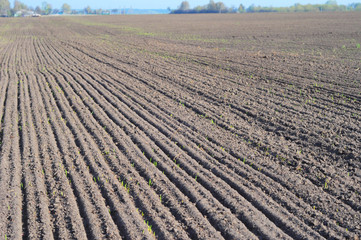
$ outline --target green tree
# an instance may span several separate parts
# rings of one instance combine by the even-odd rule
[[[52,5],[46,2],[42,2],[42,14],[47,15],[49,15],[52,11]]]
[[[16,12],[20,10],[27,9],[27,6],[23,3],[17,0],[15,0],[14,3],[13,11]]]
[[[256,6],[253,4],[251,5],[247,8],[247,12],[256,12]]]
[[[92,10],[89,5],[85,8],[84,7],[84,12],[87,14],[91,14],[92,12]]]
[[[359,11],[361,11],[361,3],[357,3],[354,8],[354,10]]]
[[[238,9],[234,6],[229,7],[231,8],[227,8],[226,12],[231,13],[237,13],[238,11]]]
[[[179,10],[184,11],[186,11],[190,9],[190,6],[188,1],[183,1],[180,6],[179,9]]]
[[[297,12],[304,12],[304,6],[298,3],[297,2],[294,6],[294,11]]]
[[[329,4],[328,2],[335,2],[333,1],[328,1],[326,4],[322,5],[322,11],[337,11],[338,9],[338,5],[336,4],[337,5],[333,4]]]
[[[212,0],[210,0],[209,4],[207,6],[207,10],[210,12],[216,12],[217,10],[217,8],[216,3]]]
[[[63,4],[61,10],[62,8],[63,13],[70,14],[71,12],[71,8],[69,4],[65,3]]]
[[[204,7],[200,6],[197,6],[193,9],[197,12],[201,12],[200,11],[204,10]]]
[[[0,15],[3,16],[8,16],[10,11],[10,4],[9,0],[0,0]]]
[[[101,8],[100,8],[95,11],[97,15],[103,14],[101,13],[103,12]]]
[[[215,2],[216,8],[216,10],[221,13],[222,12],[226,12],[227,10],[227,8],[223,2],[217,2],[216,4]]]
[[[241,13],[245,12],[245,9],[244,5],[240,4],[239,9],[238,7],[238,12]]]
[[[361,3],[352,3],[348,6],[352,9],[350,10],[355,10],[358,11],[356,10],[361,10]]]

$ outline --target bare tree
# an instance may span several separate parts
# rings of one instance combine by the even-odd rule
[[[41,14],[42,12],[41,8],[38,6],[36,6],[35,11],[37,14]]]

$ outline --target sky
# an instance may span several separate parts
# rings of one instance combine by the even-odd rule
[[[62,4],[66,3],[70,5],[72,9],[82,9],[89,5],[92,9],[96,9],[100,8],[104,9],[123,8],[146,9],[166,9],[169,7],[172,9],[176,9],[180,4],[183,0],[154,0],[152,1],[146,0],[82,0],[19,0],[29,6],[35,7],[37,6],[41,6],[44,1],[51,4],[53,8],[61,8]],[[293,1],[275,0],[230,0],[215,0],[215,2],[221,1],[228,7],[234,6],[238,7],[242,3],[246,8],[252,4],[264,6],[272,6],[276,7],[285,6],[290,6],[296,3],[307,4],[323,4],[328,0],[297,0]],[[187,0],[190,4],[191,8],[195,7],[199,5],[205,5],[209,3],[209,0]],[[361,0],[338,0],[337,3],[347,5],[354,2],[360,2]],[[11,4],[13,4],[13,0],[10,0]]]

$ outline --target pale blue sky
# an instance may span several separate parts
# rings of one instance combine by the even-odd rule
[[[180,4],[182,0],[155,0],[151,1],[147,0],[19,0],[29,6],[35,7],[39,5],[40,6],[45,1],[51,4],[55,8],[60,8],[63,3],[67,3],[74,9],[82,9],[88,5],[94,9],[100,8],[104,9],[121,8],[125,8],[152,9],[165,9],[169,7],[173,9],[177,8]],[[273,0],[269,1],[265,0],[223,0],[222,2],[226,4],[229,7],[234,6],[238,7],[241,3],[247,7],[252,4],[264,6],[290,6],[296,3],[307,4],[309,3],[314,4],[323,4],[328,0],[295,0],[289,1]],[[188,0],[192,8],[198,5],[204,5],[209,3],[209,0]],[[361,0],[340,0],[336,3],[346,5],[355,2],[360,2]],[[13,4],[13,0],[10,0],[11,4]],[[222,0],[214,0],[217,2]]]

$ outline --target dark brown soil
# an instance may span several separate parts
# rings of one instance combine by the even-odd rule
[[[0,215],[0,239],[358,239],[361,235],[361,50],[360,13],[334,13],[304,14],[175,15],[79,17],[20,19],[0,19]]]

